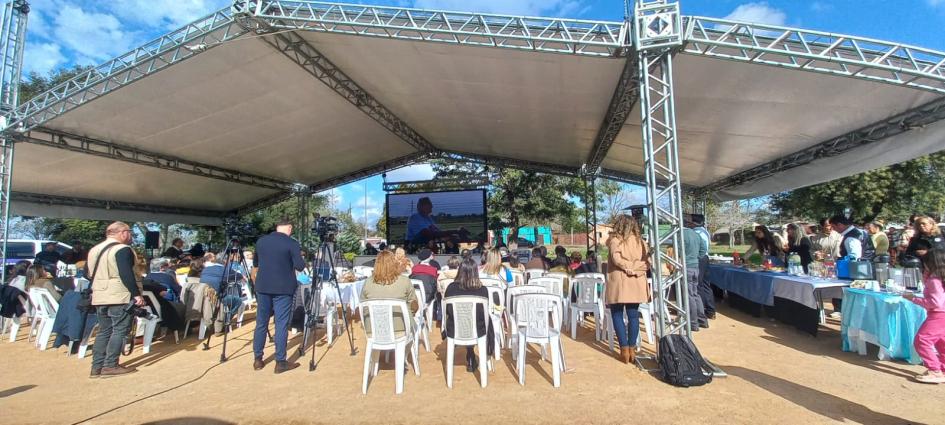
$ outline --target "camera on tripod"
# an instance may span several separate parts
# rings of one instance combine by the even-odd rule
[[[228,218],[224,220],[224,225],[225,233],[230,240],[243,240],[252,239],[258,236],[258,228],[252,223],[240,220],[236,218]]]
[[[339,221],[337,218],[329,216],[319,216],[321,217],[316,217],[312,231],[321,241],[333,241],[340,228]]]

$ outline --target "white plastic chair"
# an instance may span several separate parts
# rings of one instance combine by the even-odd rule
[[[365,266],[355,266],[352,270],[355,275],[360,278],[365,278],[369,277],[373,275],[373,267]]]
[[[512,277],[512,281],[509,286],[518,286],[525,285],[526,279],[524,273],[518,270],[510,270]]]
[[[244,281],[241,286],[242,286],[242,305],[238,312],[237,327],[240,328],[244,321],[244,317],[246,310],[250,309],[256,304],[256,300],[252,293],[250,290],[248,281]]]
[[[525,283],[530,285],[533,278],[537,278],[542,277],[545,273],[545,271],[541,269],[527,269],[524,273],[526,279]]]
[[[563,280],[557,277],[540,277],[538,278],[530,279],[528,283],[529,286],[540,286],[546,288],[546,293],[562,297],[563,291]]]
[[[536,343],[543,346],[547,345],[552,357],[553,383],[556,388],[560,386],[560,377],[563,367],[563,350],[560,339],[561,322],[563,305],[561,297],[550,294],[526,294],[516,297],[516,325],[519,329],[517,364],[520,385],[525,385],[525,356],[528,343]]]
[[[150,319],[139,317],[134,317],[137,321],[137,329],[136,336],[143,336],[142,353],[146,354],[150,352],[151,346],[155,332],[159,323],[162,319],[161,308],[157,298],[151,291],[143,291],[142,295],[150,300],[155,318]]]
[[[34,288],[29,289],[29,297],[35,309],[35,315],[33,321],[32,328],[37,329],[36,342],[36,346],[41,350],[46,350],[48,345],[48,341],[51,336],[54,323],[58,309],[58,303],[52,296],[46,288]]]
[[[509,325],[508,340],[507,346],[513,348],[517,342],[518,329],[516,325],[515,314],[515,301],[516,297],[526,294],[548,294],[547,290],[544,286],[532,285],[524,285],[510,288],[506,291],[505,310],[505,314],[506,320]],[[513,359],[517,352],[512,349]]]
[[[503,317],[505,309],[505,292],[500,288],[487,286],[489,301],[489,307],[488,311],[490,319],[493,325],[495,344],[495,349],[494,356],[496,360],[501,360],[501,349],[504,345],[505,337],[505,332],[503,324]]]
[[[507,288],[508,284],[502,280],[492,277],[484,277],[480,276],[480,280],[483,286],[489,287],[493,287],[498,288],[503,290]]]
[[[21,323],[22,317],[18,316],[7,318],[0,317],[0,336],[9,330],[10,337],[9,342],[15,342]],[[30,310],[30,305],[25,296],[18,296],[18,300],[27,312],[25,315],[29,315]]]
[[[606,275],[602,273],[579,273],[574,276],[575,279],[580,278],[592,278],[597,279],[603,282],[606,281]]]
[[[641,316],[641,321],[644,326],[644,332],[638,334],[638,337],[634,344],[639,347],[644,334],[646,335],[646,343],[653,344],[655,340],[653,332],[654,314],[650,304],[640,304],[638,310]],[[612,314],[609,308],[603,307],[602,332],[602,337],[607,339],[610,350],[614,350],[616,335],[614,327]],[[625,316],[624,315],[623,320],[629,326]]]
[[[416,332],[417,338],[414,343],[419,345],[419,338],[423,338],[425,348],[427,352],[431,352],[430,331],[430,324],[432,321],[432,304],[425,304],[426,292],[422,281],[415,279],[411,279],[420,308],[415,316],[416,326]]]
[[[414,336],[413,330],[410,325],[410,311],[405,301],[401,300],[380,299],[362,301],[359,306],[360,313],[362,318],[369,318],[370,324],[370,336],[366,337],[366,342],[362,389],[363,394],[367,393],[370,372],[370,376],[376,376],[379,368],[379,359],[374,361],[374,350],[395,350],[395,391],[398,395],[403,392],[404,382],[404,373],[406,361],[405,355],[408,345],[411,352],[415,374],[420,375],[418,359],[417,346],[413,344]],[[401,318],[395,320],[402,320],[405,331],[401,334],[394,331],[395,310],[400,312]],[[366,326],[366,321],[362,319],[362,327]],[[366,335],[369,329],[365,328]]]
[[[576,295],[576,301],[570,307],[570,320],[571,338],[576,339],[577,328],[579,322],[583,322],[584,313],[594,314],[595,319],[595,323],[599,323],[601,319],[600,310],[600,295],[597,288],[600,281],[594,278],[577,278],[572,280],[572,286]],[[595,339],[599,333],[595,330]]]
[[[477,326],[477,311],[480,307],[484,313],[488,312],[488,301],[480,297],[470,296],[456,296],[444,298],[444,313],[452,306],[453,328],[453,337],[447,337],[447,353],[446,357],[447,381],[448,387],[452,388],[455,346],[477,346],[479,354],[482,360],[479,364],[480,379],[482,388],[487,387],[488,369],[491,362],[487,355],[487,334],[479,338]]]
[[[88,351],[89,341],[93,331],[99,327],[98,323],[95,323],[88,333],[80,342],[79,347],[77,353],[77,359],[83,359]],[[72,345],[71,341],[69,347],[69,351],[71,354]]]

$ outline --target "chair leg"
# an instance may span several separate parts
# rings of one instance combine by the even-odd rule
[[[644,318],[644,326],[647,338],[647,343],[652,344],[654,343],[653,326],[653,314],[647,314]]]
[[[419,356],[418,353],[419,349],[417,344],[412,344],[411,350],[411,354],[413,363],[413,368],[416,376],[420,376],[420,365],[418,360]]]
[[[365,349],[364,366],[362,380],[362,393],[366,395],[369,379],[369,374],[371,367],[371,362],[373,354],[372,351],[372,347],[370,343],[368,343]]]
[[[40,350],[45,351],[48,346],[48,341],[52,334],[53,322],[49,319],[44,319],[38,342],[39,342]]]
[[[199,327],[199,331],[198,336],[200,340],[204,340],[207,332],[208,324],[205,320],[201,320]]]
[[[447,347],[446,364],[447,382],[448,388],[452,388],[454,362],[455,344],[452,338],[447,338]]]
[[[560,377],[562,369],[562,359],[563,355],[560,338],[554,337],[551,340],[550,346],[553,368],[553,379],[554,387],[560,387]]]
[[[10,342],[15,342],[17,335],[21,325],[19,317],[15,317],[11,319],[10,330]]]
[[[395,394],[402,394],[404,387],[405,363],[405,357],[406,343],[402,344],[398,344],[395,349],[395,369],[396,373],[395,384]]]
[[[518,340],[517,369],[518,367],[519,381],[520,385],[524,386],[525,382],[525,374],[524,370],[525,364],[525,358],[526,346],[527,344],[523,335],[519,335]]]
[[[479,369],[481,384],[482,389],[487,387],[488,373],[488,366],[489,360],[487,352],[487,348],[486,337],[480,338],[478,343],[479,357],[482,359],[479,363]]]
[[[578,320],[578,316],[579,314],[577,310],[578,309],[572,309],[570,317],[571,336],[572,340],[575,340],[576,338],[577,325],[576,324]]]
[[[142,351],[145,354],[149,354],[150,350],[157,324],[157,321],[148,321],[146,325],[143,338]]]

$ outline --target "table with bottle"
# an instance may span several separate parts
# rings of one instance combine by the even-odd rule
[[[820,324],[824,322],[823,299],[840,298],[844,287],[849,286],[850,281],[837,279],[833,265],[829,263],[812,263],[807,275],[803,274],[803,269],[789,260],[788,268],[784,269],[774,266],[772,262],[765,261],[762,267],[748,268],[732,264],[710,264],[707,269],[707,280],[713,285],[727,292],[729,304],[738,309],[759,317],[764,313],[783,322],[816,336]]]

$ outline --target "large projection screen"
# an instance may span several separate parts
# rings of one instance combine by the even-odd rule
[[[387,240],[389,244],[405,247],[411,253],[423,247],[431,248],[435,252],[446,253],[457,250],[460,243],[485,242],[487,238],[486,190],[465,190],[461,191],[445,191],[387,195]]]

